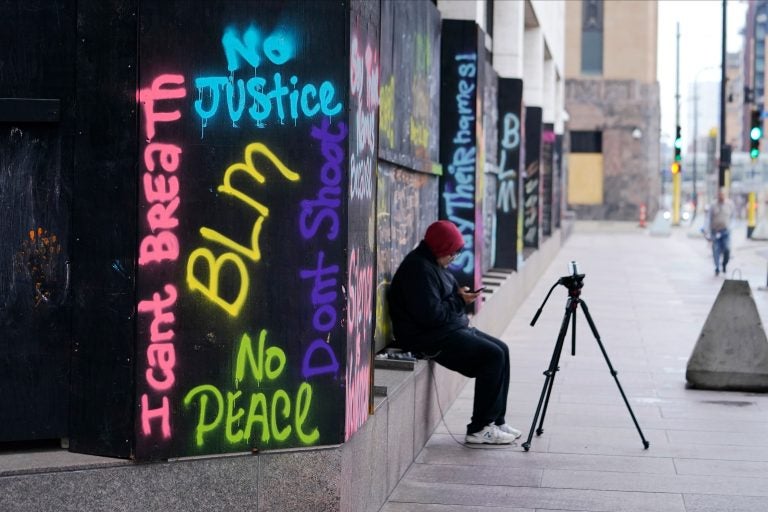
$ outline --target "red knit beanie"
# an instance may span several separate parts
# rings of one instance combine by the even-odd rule
[[[424,240],[428,247],[436,258],[452,255],[464,246],[464,240],[459,230],[455,224],[446,220],[440,220],[431,224],[426,231]]]

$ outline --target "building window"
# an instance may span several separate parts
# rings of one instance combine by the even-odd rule
[[[591,74],[601,75],[603,71],[603,0],[584,0],[582,6],[581,70],[582,74]]]
[[[571,131],[571,153],[602,153],[602,131]]]

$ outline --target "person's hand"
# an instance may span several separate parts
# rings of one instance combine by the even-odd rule
[[[462,287],[457,291],[462,298],[466,304],[470,304],[473,302],[481,295],[482,291],[478,291],[477,293],[472,293],[469,287]]]

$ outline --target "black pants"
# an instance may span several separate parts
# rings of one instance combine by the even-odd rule
[[[475,378],[475,388],[472,421],[467,427],[467,433],[470,434],[481,430],[492,422],[498,425],[505,423],[506,406],[510,375],[510,364],[508,347],[505,343],[474,328],[464,328],[452,333],[435,344],[434,348],[440,351],[433,359],[439,364],[451,370],[456,371],[469,378]]]

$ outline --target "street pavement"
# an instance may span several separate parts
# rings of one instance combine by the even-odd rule
[[[634,224],[580,222],[536,287],[517,311],[510,313],[510,322],[502,338],[510,347],[512,369],[507,421],[524,432],[516,446],[469,448],[460,444],[471,413],[474,381],[470,381],[418,457],[383,506],[381,512],[513,512],[578,511],[697,512],[768,511],[768,394],[687,389],[684,377],[687,362],[725,277],[715,275],[707,241],[690,237],[688,227],[675,227],[670,237],[654,237]],[[568,273],[567,263],[574,259],[585,276],[582,295],[650,448],[646,450],[581,310],[577,313],[576,356],[572,356],[569,330],[540,438],[534,435],[529,453],[520,447],[528,435],[564,312],[568,290],[558,285],[534,328],[528,325],[552,284]],[[734,227],[732,259],[727,277],[748,280],[762,319],[768,314],[768,291],[763,291],[768,275],[768,242],[748,241],[743,223]]]

